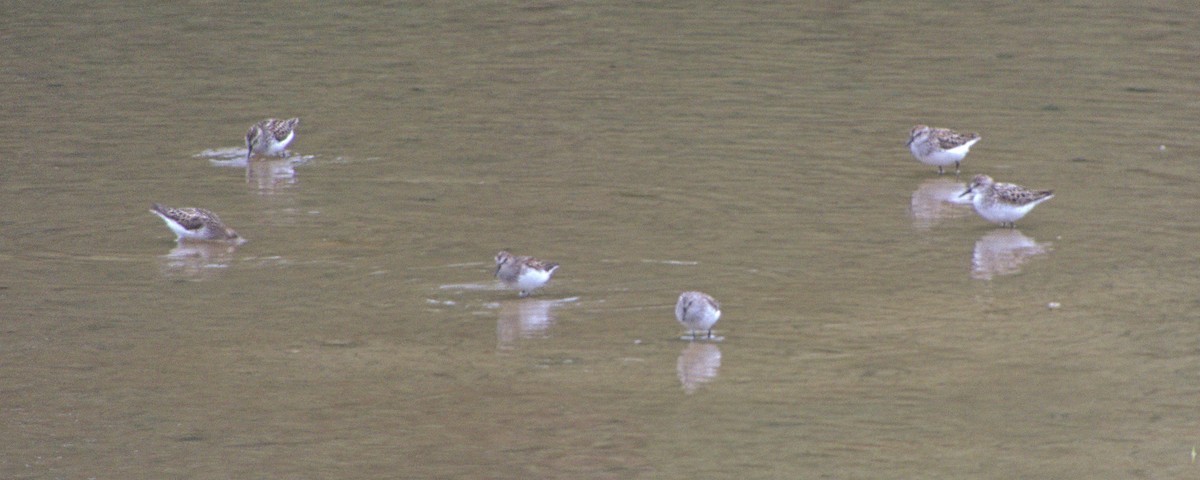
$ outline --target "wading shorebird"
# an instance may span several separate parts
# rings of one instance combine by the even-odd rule
[[[529,256],[515,256],[506,251],[501,251],[495,256],[496,268],[494,275],[507,287],[520,290],[519,296],[523,298],[528,296],[535,290],[545,285],[559,266],[559,264],[551,262],[545,262]]]
[[[245,138],[248,150],[247,159],[248,162],[255,153],[266,156],[277,156],[283,153],[285,149],[293,140],[295,136],[295,129],[300,121],[299,117],[283,120],[271,118],[259,122],[249,128]]]
[[[712,328],[719,319],[721,314],[719,303],[710,295],[696,291],[688,291],[680,294],[675,310],[677,320],[688,329],[693,339],[697,338],[697,332],[706,332],[705,338],[712,338]]]
[[[232,241],[239,242],[244,241],[234,230],[226,226],[214,212],[200,208],[170,208],[156,203],[151,206],[150,211],[160,217],[177,236],[177,242],[186,240],[209,241]]]
[[[971,195],[972,203],[976,212],[986,220],[1003,226],[1016,227],[1016,221],[1023,217],[1039,204],[1054,197],[1052,190],[1037,191],[1009,183],[997,183],[989,176],[981,174],[974,177],[967,189],[960,196]]]
[[[960,163],[969,151],[970,147],[982,138],[976,133],[961,134],[948,129],[934,128],[924,125],[918,125],[913,127],[910,133],[910,138],[907,144],[913,156],[922,163],[938,167],[939,174],[943,174],[943,167],[954,164],[956,176],[959,172]]]

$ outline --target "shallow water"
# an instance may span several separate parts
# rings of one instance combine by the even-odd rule
[[[1182,2],[1143,7],[1112,2],[949,9],[941,4],[850,3],[830,6],[537,2],[292,8],[271,13],[249,5],[32,5],[4,16],[0,133],[0,363],[0,478],[438,477],[443,478],[1176,478],[1193,475],[1200,328],[1193,257],[1196,220],[1194,122],[1194,6]],[[989,225],[953,197],[973,173],[1057,192],[1011,231]],[[238,247],[178,245],[148,209],[151,202],[213,209],[250,241]],[[957,180],[913,160],[903,144],[915,122],[982,133]],[[501,248],[562,263],[548,287],[525,300],[492,284],[492,258]],[[267,116],[304,118],[288,159],[236,164],[246,127]],[[685,342],[672,310],[679,291],[702,290],[722,301],[721,342]]]

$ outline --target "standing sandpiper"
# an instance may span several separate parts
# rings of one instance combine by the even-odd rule
[[[712,328],[721,315],[719,303],[710,295],[696,291],[688,291],[680,294],[675,310],[677,320],[687,328],[693,339],[697,338],[697,332],[707,332],[706,338],[712,339]]]
[[[981,139],[977,133],[961,134],[948,129],[934,128],[924,125],[917,125],[911,130],[908,145],[913,156],[922,163],[938,167],[939,174],[943,174],[943,167],[954,164],[958,175],[961,160],[966,156],[971,146]]]
[[[548,282],[559,264],[550,262],[546,262],[527,256],[515,256],[506,251],[501,251],[494,257],[497,266],[494,274],[506,287],[520,290],[519,296],[523,298],[529,296],[533,290],[540,288]]]
[[[295,137],[295,128],[299,125],[300,118],[284,120],[269,118],[254,125],[250,128],[245,137],[248,150],[247,161],[256,153],[266,156],[279,156]]]
[[[1024,216],[1040,203],[1053,198],[1054,194],[1052,190],[1037,191],[1009,183],[997,183],[989,176],[981,174],[975,176],[967,189],[960,196],[971,195],[972,203],[976,212],[986,220],[1005,226],[1016,227],[1015,222]]]
[[[159,216],[177,236],[177,241],[191,240],[208,241],[232,241],[239,242],[244,241],[234,230],[226,226],[214,212],[200,208],[170,208],[156,203],[151,206],[151,212]]]

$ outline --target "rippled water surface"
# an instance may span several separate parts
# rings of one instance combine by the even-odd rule
[[[0,478],[1185,478],[1195,476],[1200,353],[1195,250],[1197,232],[1196,55],[1200,29],[1191,3],[956,6],[942,3],[727,4],[543,1],[328,6],[31,4],[0,15],[0,206]],[[987,224],[956,198],[970,174],[1057,191],[1011,231]],[[903,145],[916,122],[982,133],[957,179],[915,161]],[[150,203],[210,208],[250,241],[242,246],[176,245]],[[525,299],[494,285],[492,257],[501,248],[562,263],[548,287]],[[672,312],[680,290],[702,290],[722,301],[721,342],[686,342]],[[240,162],[246,127],[267,116],[303,118],[289,158]]]

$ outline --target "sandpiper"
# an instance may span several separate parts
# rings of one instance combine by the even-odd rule
[[[958,175],[961,160],[966,156],[971,146],[982,138],[976,133],[961,134],[948,129],[934,128],[924,125],[915,125],[910,132],[910,138],[907,144],[913,156],[922,163],[938,167],[939,174],[943,174],[943,167],[954,164]]]
[[[1005,183],[997,183],[989,176],[981,174],[975,176],[967,189],[960,196],[971,195],[972,203],[976,212],[986,220],[1005,226],[1016,227],[1016,222],[1041,203],[1054,197],[1052,190],[1036,191],[1015,184]]]
[[[697,332],[707,332],[706,337],[712,339],[712,328],[721,315],[719,303],[710,295],[696,291],[688,291],[680,294],[675,310],[677,320],[687,328],[693,339],[697,337]]]
[[[244,241],[234,230],[226,226],[214,212],[200,208],[170,208],[156,203],[151,206],[150,211],[162,218],[167,225],[177,236],[177,241],[191,240],[210,241],[232,241],[239,242]]]
[[[299,125],[300,118],[293,118],[286,120],[270,118],[251,126],[245,137],[248,150],[247,155],[247,162],[256,153],[266,156],[279,156],[295,137],[295,128]]]
[[[515,256],[506,251],[501,251],[495,256],[496,268],[494,275],[507,287],[520,290],[519,296],[523,298],[529,296],[531,292],[545,285],[559,266],[557,263],[545,262],[529,256]]]

